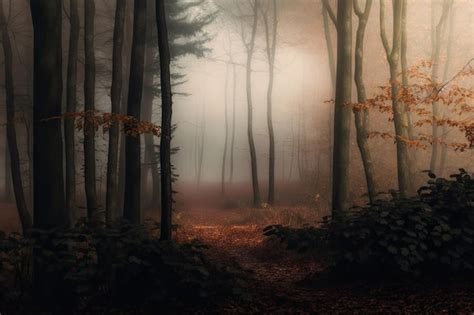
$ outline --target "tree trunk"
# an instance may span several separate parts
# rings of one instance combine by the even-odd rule
[[[237,80],[236,71],[236,66],[234,63],[232,67],[233,76],[233,80],[232,101],[232,130],[230,148],[230,168],[229,183],[233,184],[234,166],[234,160],[235,142],[236,120],[236,84]]]
[[[352,0],[338,0],[337,15],[337,62],[336,85],[334,128],[333,180],[332,205],[333,216],[336,216],[349,208],[349,202],[348,198],[350,150],[351,109],[347,104],[351,102],[352,74]]]
[[[369,114],[368,109],[354,109],[357,138],[357,142],[363,163],[366,180],[369,200],[372,204],[375,201],[376,195],[373,164],[368,142],[369,120]],[[356,38],[355,57],[355,68],[354,76],[357,89],[358,101],[361,105],[367,101],[366,92],[363,76],[363,66],[364,40],[366,27],[370,13],[372,2],[372,0],[366,0],[366,6],[363,12],[360,9],[358,5],[358,0],[354,0],[354,10],[359,19]]]
[[[11,158],[9,146],[8,141],[8,136],[6,136],[5,140],[5,144],[4,165],[4,194],[3,198],[5,202],[9,202],[12,201],[12,175],[10,171],[11,163]]]
[[[272,115],[273,104],[272,103],[274,79],[274,72],[277,38],[278,14],[278,9],[276,0],[272,0],[273,14],[272,30],[270,32],[270,28],[267,14],[265,13],[264,17],[266,48],[269,70],[269,78],[267,90],[267,122],[269,137],[269,177],[268,200],[268,204],[272,205],[274,204],[275,186],[275,140]]]
[[[201,119],[200,127],[200,131],[199,136],[197,133],[197,157],[196,155],[197,161],[197,186],[199,187],[201,183],[202,175],[203,160],[204,154],[205,141],[206,121],[205,119],[206,115],[205,116],[206,112],[205,106],[204,104]]]
[[[405,141],[409,138],[407,128],[408,124],[408,120],[404,105],[398,98],[400,91],[399,75],[401,71],[400,65],[402,18],[402,0],[393,0],[393,32],[392,47],[390,48],[385,31],[385,1],[381,0],[380,5],[380,32],[382,41],[390,68],[390,77],[392,101],[392,107],[394,122],[396,139],[397,155],[397,170],[399,191],[402,197],[408,194],[410,185],[409,170],[408,149]]]
[[[155,76],[154,67],[156,52],[156,32],[152,31],[156,22],[155,11],[155,0],[148,0],[147,11],[147,30],[148,34],[147,39],[146,57],[144,81],[143,100],[143,120],[151,122],[153,119],[154,81]],[[151,171],[152,185],[152,194],[149,206],[153,209],[159,208],[160,192],[159,163],[157,153],[155,149],[154,136],[151,134],[144,134],[145,150],[145,164],[143,167],[143,181],[146,185],[148,171]]]
[[[246,82],[248,112],[248,122],[247,131],[251,163],[251,171],[253,194],[253,203],[254,207],[260,207],[261,202],[258,178],[258,171],[256,151],[253,135],[253,112],[252,89],[252,62],[255,45],[255,41],[258,22],[258,2],[253,0],[253,22],[250,41],[247,46]]]
[[[79,18],[78,5],[77,0],[70,0],[70,26],[69,43],[66,90],[66,111],[69,113],[75,113],[77,110],[77,94],[76,90],[77,80],[77,72],[78,50],[80,25]],[[66,166],[65,170],[66,208],[70,224],[74,224],[75,220],[76,186],[75,142],[75,117],[66,117],[64,123],[65,150]]]
[[[125,167],[124,218],[134,224],[139,224],[142,222],[141,203],[141,158],[140,135],[136,133],[137,124],[140,120],[144,71],[147,15],[146,12],[146,4],[147,0],[134,0],[134,12],[133,35],[131,61],[130,66],[129,91],[128,98],[127,115],[135,120],[126,127],[127,130],[125,148]]]
[[[161,240],[170,240],[172,236],[172,180],[171,149],[172,115],[172,95],[170,73],[170,55],[168,33],[164,1],[156,0],[156,12],[160,68],[161,93],[162,101],[162,129],[160,145],[161,184],[161,202],[162,206],[161,223]]]
[[[446,23],[452,2],[452,0],[444,0],[443,3],[441,15],[438,22],[432,30],[432,68],[431,79],[434,84],[439,84],[440,60],[441,44]],[[440,118],[439,102],[436,101],[432,103],[432,137],[433,141],[431,158],[430,163],[430,171],[436,172],[437,170],[440,147],[439,143],[440,137],[439,133],[440,129],[436,121],[436,120]],[[432,18],[434,18],[434,9],[435,3],[432,3]]]
[[[31,11],[33,23],[34,38],[34,136],[34,225],[36,229],[48,230],[62,225],[66,222],[63,169],[63,151],[61,133],[61,121],[56,119],[48,120],[48,118],[61,116],[62,88],[62,0],[31,0]],[[51,273],[47,271],[47,266],[34,256],[34,292],[33,296],[39,305],[50,305],[56,297],[52,292]]]
[[[448,80],[449,72],[451,67],[452,59],[453,40],[454,30],[454,23],[455,19],[454,12],[454,8],[455,7],[451,6],[449,20],[449,28],[448,33],[447,44],[446,61],[444,69],[442,82],[446,82]],[[445,166],[447,154],[447,146],[443,145],[441,149],[441,154],[439,167],[438,176],[443,176],[443,172],[445,171]],[[446,142],[446,137],[449,131],[449,127],[445,124],[442,129],[441,141]]]
[[[228,92],[229,70],[229,65],[226,65],[225,83],[224,104],[224,112],[225,132],[225,136],[224,149],[222,161],[221,174],[221,194],[225,195],[225,174],[226,164],[227,154],[229,126],[228,119]]]
[[[86,119],[84,125],[84,169],[85,187],[88,215],[88,219],[92,225],[97,225],[100,221],[97,197],[96,182],[96,168],[95,145],[95,127],[92,119],[95,109],[95,62],[94,39],[95,2],[95,0],[84,0],[84,6],[85,30],[84,39],[85,61],[84,88],[84,109],[86,113]]]
[[[2,43],[4,55],[4,66],[6,97],[6,117],[7,123],[6,127],[7,131],[7,138],[10,160],[9,170],[6,170],[6,174],[10,173],[11,175],[16,204],[22,228],[24,234],[31,228],[32,224],[31,216],[28,210],[23,188],[23,184],[21,174],[20,160],[16,136],[15,117],[15,97],[13,73],[13,65],[12,48],[6,20],[3,7],[3,3],[0,2],[0,30],[2,34]]]
[[[113,115],[121,114],[121,106],[122,84],[123,79],[122,74],[122,66],[123,60],[122,56],[123,48],[126,0],[117,0],[116,4],[114,32],[113,39],[112,74],[111,99],[111,111]],[[113,119],[109,132],[109,139],[107,173],[106,211],[106,221],[108,224],[113,221],[118,217],[118,159],[119,137],[119,129],[120,123]]]

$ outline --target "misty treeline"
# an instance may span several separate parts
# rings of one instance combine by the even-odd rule
[[[96,233],[123,220],[136,227],[144,223],[144,210],[160,211],[160,240],[172,240],[174,191],[173,186],[181,174],[171,157],[180,155],[183,148],[172,141],[181,126],[173,120],[173,97],[194,98],[187,91],[189,58],[197,57],[225,66],[223,107],[224,145],[219,149],[220,191],[226,197],[237,173],[236,135],[241,129],[236,115],[245,115],[246,156],[249,172],[246,182],[251,187],[252,207],[273,206],[286,192],[277,185],[277,179],[292,181],[294,174],[316,200],[324,193],[333,217],[344,214],[357,201],[374,203],[383,189],[391,188],[402,198],[413,197],[424,178],[423,171],[429,171],[431,176],[446,175],[447,165],[470,168],[474,137],[472,77],[474,73],[472,51],[455,59],[455,36],[471,41],[472,33],[455,30],[456,10],[460,10],[463,0],[430,1],[431,26],[408,26],[408,19],[422,13],[411,10],[414,0],[341,0],[335,1],[239,0],[48,0],[14,1],[2,0],[0,4],[0,24],[2,35],[6,140],[5,157],[5,200],[14,196],[23,233],[50,231],[84,222]],[[275,107],[284,88],[281,70],[286,51],[307,45],[292,40],[296,33],[304,33],[303,40],[321,35],[326,45],[324,62],[316,70],[328,75],[330,98],[314,97],[311,111],[298,100],[292,100],[288,106],[292,111],[290,128],[282,128],[275,118]],[[194,150],[191,160],[198,186],[203,180],[206,149],[211,145],[206,138],[206,103],[201,108],[193,100],[197,114],[192,139]],[[39,260],[35,262],[34,286],[47,299],[51,290],[46,281],[45,263]],[[266,120],[264,142],[258,140],[254,115],[257,108],[264,109]],[[410,42],[410,32],[416,32],[431,40],[430,51],[420,53],[416,42]],[[317,30],[307,29],[303,22],[294,20],[310,9],[309,17],[321,22]],[[226,37],[223,57],[213,55],[214,39]],[[352,168],[359,169],[358,187],[351,187]],[[244,111],[238,104],[238,88],[244,86]],[[395,187],[387,187],[388,178],[389,168],[396,179]],[[464,166],[449,162],[454,151]],[[255,97],[262,85],[262,72],[265,80],[263,97]],[[373,64],[381,70],[371,74],[365,69]],[[312,92],[318,82],[303,82]],[[266,171],[262,173],[261,152],[265,158]],[[328,117],[311,119],[326,111]],[[354,191],[363,191],[363,197],[355,196]],[[384,164],[394,160],[394,168]]]

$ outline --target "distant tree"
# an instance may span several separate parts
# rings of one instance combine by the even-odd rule
[[[236,120],[236,91],[237,77],[236,66],[234,63],[232,66],[232,127],[230,147],[230,166],[229,183],[233,184],[234,166],[234,162],[235,142]]]
[[[85,56],[84,63],[85,67],[84,82],[84,111],[89,115],[90,119],[85,119],[84,132],[84,169],[85,187],[88,215],[89,221],[94,225],[100,221],[97,196],[96,181],[96,165],[95,142],[95,126],[92,118],[95,110],[95,81],[96,73],[94,40],[95,34],[95,0],[84,0],[84,44]]]
[[[80,25],[77,0],[70,0],[70,13],[69,11],[70,21],[69,46],[68,55],[67,75],[66,84],[66,112],[73,113],[77,111],[77,74],[78,52]],[[67,117],[64,122],[65,152],[65,160],[66,164],[65,169],[66,175],[65,180],[66,206],[69,220],[72,224],[75,220],[76,186],[76,174],[75,151],[75,125],[73,117]]]
[[[225,131],[225,135],[224,148],[222,160],[221,175],[221,194],[225,194],[225,181],[226,165],[227,155],[229,126],[228,117],[228,93],[229,71],[229,64],[226,64],[225,82],[224,105],[224,113]]]
[[[23,232],[24,234],[32,227],[32,220],[27,205],[24,192],[20,166],[20,159],[16,135],[15,118],[15,109],[16,111],[13,71],[13,60],[12,47],[9,34],[7,21],[4,12],[3,2],[0,2],[0,28],[4,57],[4,71],[5,79],[6,101],[6,125],[8,148],[7,153],[10,157],[10,162],[9,169],[6,169],[6,173],[10,173],[13,182],[13,186],[16,204]],[[8,185],[11,183],[5,183]]]
[[[161,182],[161,240],[170,240],[172,236],[172,179],[171,150],[172,122],[172,99],[171,80],[170,65],[171,59],[170,52],[168,31],[166,18],[167,16],[164,1],[156,0],[156,17],[157,23],[158,45],[160,64],[161,98],[162,100],[162,116],[160,150]]]
[[[338,0],[337,11],[337,60],[336,83],[335,105],[334,126],[334,142],[333,169],[332,207],[333,215],[337,215],[349,208],[348,192],[349,188],[350,137],[351,121],[351,108],[347,105],[351,102],[352,82],[352,0]]]
[[[116,5],[114,28],[112,66],[111,106],[112,114],[121,114],[121,102],[123,74],[122,72],[124,32],[125,16],[126,0],[117,0]],[[109,136],[107,175],[106,210],[106,219],[107,223],[112,221],[118,216],[118,196],[119,192],[118,181],[118,161],[119,139],[119,121],[113,121],[110,127]]]
[[[140,121],[144,73],[145,53],[147,16],[146,8],[147,0],[134,0],[134,11],[133,34],[131,62],[130,67],[129,90],[128,98],[127,115],[135,120],[129,123],[124,127],[127,129],[137,127],[137,123]],[[135,224],[139,224],[142,222],[141,207],[141,161],[140,134],[128,133],[126,137],[125,149],[126,153],[125,164],[125,183],[124,218]]]
[[[439,84],[440,80],[441,64],[440,60],[441,54],[442,44],[444,41],[444,35],[449,14],[454,0],[443,0],[442,5],[441,13],[438,21],[436,23],[435,10],[436,1],[433,0],[431,9],[432,27],[431,33],[432,43],[431,59],[433,64],[432,69],[431,78],[434,84]],[[435,141],[433,143],[430,164],[430,169],[435,173],[438,169],[438,161],[441,147],[438,142],[441,128],[437,125],[436,119],[440,114],[440,102],[433,102],[432,107],[433,122],[432,127],[432,136]]]
[[[367,108],[354,110],[357,137],[357,141],[363,164],[367,186],[368,194],[370,202],[375,202],[376,192],[373,163],[369,146],[369,141],[368,137],[369,133],[369,112]],[[363,78],[363,66],[364,42],[365,32],[372,4],[372,0],[367,0],[363,12],[360,7],[358,0],[353,0],[354,10],[359,22],[358,22],[355,51],[355,64],[354,77],[357,89],[358,101],[360,103],[365,103],[367,100],[366,90]]]

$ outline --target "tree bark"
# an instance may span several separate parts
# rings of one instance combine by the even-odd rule
[[[125,148],[125,181],[124,218],[134,224],[139,224],[142,222],[141,203],[141,158],[140,135],[136,133],[137,124],[140,120],[144,72],[147,16],[146,11],[147,0],[134,0],[134,7],[133,38],[130,69],[129,88],[127,112],[128,116],[135,120],[125,128],[127,129]]]
[[[251,166],[251,174],[253,193],[253,203],[254,207],[260,207],[261,202],[258,177],[258,171],[256,151],[253,135],[253,111],[252,88],[252,62],[255,45],[255,41],[258,23],[258,1],[254,0],[252,3],[253,9],[253,21],[250,40],[248,44],[246,42],[247,50],[246,75],[246,84],[248,112],[248,120],[247,133],[250,152]]]
[[[2,34],[2,43],[4,55],[4,66],[6,97],[6,117],[7,123],[6,127],[7,131],[8,153],[10,156],[10,160],[9,171],[5,171],[11,175],[16,204],[22,228],[24,234],[31,228],[32,224],[31,216],[28,210],[23,188],[23,184],[21,176],[20,160],[16,136],[15,117],[15,97],[13,71],[13,65],[12,48],[7,23],[4,12],[3,3],[0,2],[0,30]]]
[[[266,41],[266,50],[269,69],[269,78],[267,90],[267,122],[269,137],[269,177],[268,200],[268,204],[272,205],[274,204],[275,188],[275,138],[273,124],[272,113],[273,105],[272,100],[273,94],[275,61],[277,40],[278,14],[278,9],[276,0],[272,0],[273,15],[272,31],[270,28],[267,13],[264,14],[265,37]]]
[[[70,0],[70,25],[69,42],[66,89],[66,111],[69,113],[75,113],[77,110],[77,94],[76,90],[77,80],[77,73],[78,51],[80,26],[77,0]],[[66,117],[64,123],[65,150],[66,166],[65,170],[66,208],[70,224],[74,224],[75,218],[76,188],[76,175],[75,152],[75,117]]]
[[[126,0],[117,0],[116,4],[115,19],[113,42],[112,71],[111,102],[111,111],[113,116],[121,113],[121,100],[123,79],[122,74],[122,67],[123,59],[122,55],[123,49]],[[107,167],[107,181],[106,204],[106,221],[108,224],[115,220],[118,216],[118,160],[119,138],[119,129],[120,123],[113,119],[109,132],[108,162]]]
[[[30,0],[34,34],[34,99],[33,103],[34,119],[34,143],[33,147],[34,155],[34,225],[36,229],[47,230],[66,224],[63,169],[63,151],[61,133],[61,121],[56,119],[48,120],[61,115],[61,108],[63,83],[62,76],[62,0]],[[56,297],[52,295],[51,279],[52,273],[47,271],[47,266],[34,256],[34,299],[41,305],[49,305]]]
[[[357,142],[363,163],[369,199],[372,204],[375,200],[376,196],[376,192],[374,176],[374,169],[368,141],[369,129],[369,114],[368,109],[354,109],[357,138]],[[364,11],[361,11],[357,0],[353,0],[354,10],[359,20],[356,37],[355,56],[355,64],[354,77],[357,89],[358,103],[362,104],[367,101],[366,92],[363,76],[363,65],[364,43],[365,32],[372,4],[372,0],[367,0]]]
[[[391,88],[392,108],[394,120],[397,152],[397,172],[399,191],[401,196],[405,197],[408,193],[410,185],[409,170],[408,149],[405,141],[409,138],[407,127],[408,123],[408,119],[403,104],[398,98],[400,91],[400,84],[398,76],[400,72],[401,33],[402,25],[401,21],[402,11],[402,0],[393,0],[393,32],[392,47],[390,48],[385,31],[385,1],[381,0],[380,5],[380,32],[382,41],[390,68],[390,78]]]
[[[84,5],[85,30],[84,39],[85,61],[84,88],[84,109],[86,113],[86,119],[84,123],[84,172],[86,197],[88,216],[89,222],[93,225],[97,225],[100,221],[97,197],[96,180],[95,134],[95,126],[92,120],[95,109],[95,79],[96,71],[95,67],[94,34],[95,6],[95,0],[85,0]]]
[[[170,240],[172,236],[172,180],[171,149],[172,115],[172,97],[170,67],[170,56],[168,32],[165,7],[164,1],[157,0],[156,5],[156,12],[159,54],[160,56],[160,76],[161,86],[162,108],[162,129],[160,145],[161,184],[162,201],[161,230],[161,240]]]
[[[350,150],[351,107],[346,105],[351,102],[352,82],[352,0],[338,0],[337,17],[337,60],[334,128],[333,180],[332,205],[333,216],[337,216],[349,208],[349,202],[348,197]]]

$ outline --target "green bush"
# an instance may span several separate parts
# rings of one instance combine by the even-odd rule
[[[40,266],[44,271],[43,279],[47,279],[47,284],[56,305],[45,306],[57,309],[74,309],[85,310],[108,309],[121,309],[152,308],[156,306],[177,305],[201,302],[214,298],[234,295],[244,298],[245,275],[236,267],[223,266],[210,261],[203,251],[204,245],[197,242],[182,244],[168,241],[164,242],[151,236],[150,230],[143,227],[134,227],[124,223],[93,231],[86,224],[82,223],[75,228],[66,230],[32,231],[29,238],[22,238],[18,236],[3,236],[0,240],[0,277],[11,278],[10,270],[16,270],[23,276],[21,285],[15,278],[2,283],[1,292],[16,292],[7,296],[0,296],[0,302],[11,304],[21,299],[23,304],[32,293],[31,287],[32,277],[19,268],[21,262],[27,252],[29,257],[34,253],[35,266]]]
[[[328,256],[331,268],[351,272],[362,272],[392,274],[403,272],[417,275],[433,272],[453,273],[468,271],[472,271],[474,263],[474,180],[462,169],[459,174],[452,175],[450,179],[437,178],[430,172],[428,184],[420,188],[416,197],[402,199],[394,192],[389,200],[379,200],[365,207],[353,209],[342,217],[337,219],[325,218],[319,228],[307,227],[296,229],[280,226],[270,226],[264,229],[264,235],[277,237],[291,249],[297,249],[303,251],[311,250]]]

